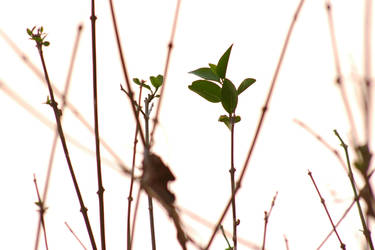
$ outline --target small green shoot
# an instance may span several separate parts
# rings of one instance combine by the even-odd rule
[[[238,103],[238,96],[254,83],[257,81],[253,78],[248,78],[244,79],[238,88],[226,77],[228,64],[233,43],[225,52],[218,61],[217,65],[213,64],[209,64],[209,67],[204,67],[188,72],[195,75],[203,79],[194,81],[187,87],[192,91],[196,93],[208,101],[214,103],[221,103],[224,109],[229,115],[221,115],[217,121],[222,122],[231,130],[231,125],[238,122],[242,119],[234,114]],[[235,119],[230,119],[231,117]]]
[[[229,241],[225,233],[224,229],[222,225],[220,225],[220,229],[225,240],[228,246],[228,247],[224,249],[226,250],[233,250],[233,247],[231,246]]]
[[[27,33],[30,37],[30,40],[34,40],[36,42],[38,50],[42,48],[42,46],[46,46],[46,47],[50,45],[50,43],[49,41],[45,41],[45,39],[47,35],[43,31],[43,26],[39,27],[36,31],[36,33],[34,33],[34,31],[36,28],[36,26],[35,26],[31,29],[27,28]]]

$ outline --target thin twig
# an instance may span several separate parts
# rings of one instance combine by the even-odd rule
[[[349,177],[352,187],[355,199],[359,213],[363,229],[363,232],[369,245],[371,250],[375,250],[374,249],[373,243],[371,238],[371,234],[366,223],[359,200],[359,196],[358,196],[354,178],[351,166],[348,150],[348,146],[343,140],[337,131],[338,130],[334,130],[335,135],[338,137],[345,152],[347,163],[349,175]]]
[[[229,171],[230,172],[231,188],[231,193],[233,198],[232,201],[232,216],[233,232],[233,236],[232,238],[234,246],[234,250],[237,250],[237,227],[239,224],[239,220],[237,220],[236,211],[236,206],[235,187],[236,189],[235,182],[235,172],[236,170],[234,166],[234,134],[235,118],[235,114],[230,114],[231,128],[231,167]]]
[[[66,106],[66,102],[69,90],[71,80],[71,76],[73,71],[75,60],[82,31],[83,26],[79,24],[77,31],[77,33],[74,45],[67,76],[66,78],[64,90],[62,97],[61,113],[63,114]],[[46,177],[45,179],[43,195],[43,201],[46,202],[47,198],[48,191],[50,178],[51,176],[53,164],[58,137],[58,132],[56,128],[55,131],[51,149],[49,160]],[[38,226],[37,231],[35,243],[35,250],[38,249],[40,233],[40,227],[42,222],[42,218],[40,217],[38,222]]]
[[[45,224],[44,216],[46,209],[44,201],[42,201],[39,190],[37,183],[36,177],[34,173],[34,182],[38,199],[38,200],[37,204],[39,208],[40,218],[41,224],[43,229],[44,235],[45,246],[47,250],[49,249],[48,247],[47,236]],[[37,249],[37,245],[36,243],[36,247]]]
[[[366,0],[364,11],[365,11],[364,19],[364,76],[366,93],[365,104],[365,135],[367,145],[371,145],[371,128],[372,100],[372,74],[371,70],[372,66],[371,59],[371,52],[372,54],[371,46],[372,38],[371,40],[372,22],[372,0]]]
[[[182,212],[185,215],[189,217],[195,221],[206,227],[210,229],[214,227],[216,225],[212,222],[211,222],[195,213],[187,209],[182,207],[178,207],[178,210]],[[262,248],[258,245],[243,238],[239,236],[237,238],[239,244],[240,244],[249,248],[254,249],[258,249]],[[228,235],[230,236],[228,237],[232,237],[232,233],[224,229],[225,234]]]
[[[351,204],[345,211],[341,217],[335,225],[335,227],[336,229],[347,215],[353,206],[355,202],[355,200],[353,200]],[[322,242],[317,248],[317,250],[319,250],[325,243],[333,233],[334,231],[334,230],[333,228],[330,232]]]
[[[344,161],[336,149],[330,145],[317,133],[300,120],[294,119],[294,123],[295,122],[300,126],[303,128],[312,135],[321,143],[334,154],[346,172],[347,172],[346,166]]]
[[[267,229],[269,218],[271,214],[273,208],[275,204],[276,199],[278,194],[278,192],[276,192],[275,196],[273,198],[270,208],[268,212],[267,211],[263,212],[265,213],[264,220],[264,232],[263,237],[262,250],[266,249],[265,248],[266,242],[266,235]]]
[[[288,240],[286,236],[286,235],[283,236],[284,238],[286,249],[287,250],[289,250],[289,245]]]
[[[0,80],[0,89],[18,104],[48,128],[55,131],[56,127],[53,122],[50,121],[43,115],[37,110],[24,100],[14,91],[10,88],[5,83]],[[66,134],[66,139],[73,145],[74,145],[78,148],[92,155],[95,155],[95,152],[81,144],[78,139],[76,139],[72,136],[68,134]],[[114,165],[118,166],[119,163],[115,164],[113,163],[108,159],[104,158],[103,161],[105,161],[110,166],[114,169],[118,171],[121,171],[121,173],[129,174],[130,176],[131,171],[126,169],[124,170],[126,171],[116,168],[114,168]]]
[[[134,176],[135,165],[136,155],[137,145],[138,139],[137,141],[138,133],[138,126],[136,126],[135,134],[134,139],[134,143],[133,150],[131,176],[129,192],[128,199],[128,205],[127,224],[127,250],[131,250],[131,205],[133,200],[132,193],[133,192]],[[142,92],[142,85],[140,85],[140,88],[138,100],[138,107],[140,107]],[[139,110],[138,108],[137,115],[139,115]]]
[[[145,159],[149,156],[150,144],[150,139],[149,132],[150,134],[149,127],[149,121],[151,110],[149,105],[152,100],[152,98],[146,98],[144,102],[145,102],[145,109],[144,113],[145,113],[144,119],[145,121],[145,139],[146,141],[144,153],[144,157]],[[152,248],[154,250],[156,250],[155,226],[154,220],[153,203],[152,197],[148,193],[148,207],[149,211],[150,229],[151,236]]]
[[[83,248],[83,249],[87,250],[87,249],[82,242],[75,233],[72,229],[68,224],[67,222],[63,223],[66,225],[68,229],[73,235]]]
[[[131,236],[131,249],[132,247],[134,237],[136,221],[137,216],[138,212],[140,198],[141,190],[141,186],[139,186],[137,194],[135,207],[134,212],[132,225]]]
[[[262,112],[258,121],[257,129],[256,130],[248,153],[241,173],[235,189],[234,196],[237,193],[241,186],[241,184],[248,166],[251,156],[256,144],[258,136],[259,136],[262,126],[271,98],[273,91],[283,60],[294,26],[297,20],[299,14],[305,0],[301,0],[294,14],[294,16],[289,28],[281,53],[271,84],[265,103],[262,109]],[[212,243],[213,240],[228,210],[232,200],[233,196],[232,195],[226,206],[221,216],[216,225],[205,249],[208,249]]]
[[[328,19],[328,23],[329,27],[332,46],[333,51],[337,77],[336,78],[336,82],[340,90],[340,91],[345,109],[347,113],[348,119],[352,130],[352,134],[353,140],[355,145],[357,145],[358,135],[353,116],[352,112],[343,82],[343,78],[341,70],[340,62],[337,44],[334,28],[333,20],[332,15],[332,8],[331,4],[329,0],[326,0],[326,7]]]
[[[340,248],[344,250],[346,249],[346,247],[344,243],[342,241],[336,229],[335,224],[334,224],[328,209],[325,203],[325,201],[320,192],[318,188],[310,170],[309,169],[308,173],[317,192],[320,198],[320,200],[326,212],[331,224],[334,231],[340,243]]]
[[[163,79],[163,83],[161,87],[160,94],[159,103],[158,101],[155,117],[153,121],[154,121],[153,127],[151,132],[151,136],[150,146],[154,145],[153,144],[153,140],[155,131],[159,121],[158,120],[159,115],[163,96],[164,91],[168,74],[170,59],[173,47],[174,47],[174,39],[176,31],[177,25],[177,21],[178,19],[181,2],[181,0],[177,0],[177,4],[176,6],[174,18],[171,35],[170,40],[168,44],[168,48],[166,60],[164,68]]]
[[[228,249],[233,250],[233,248],[231,246],[229,241],[227,237],[223,226],[221,224],[220,227],[220,231],[221,231],[224,238],[228,246],[229,247],[225,249]]]
[[[351,209],[355,203],[356,202],[355,198],[354,198],[350,205],[345,211],[339,220],[336,224],[336,228],[338,227],[341,222],[346,216]],[[331,230],[331,231],[322,242],[317,249],[318,250],[322,247],[332,234],[333,232],[333,230]],[[361,197],[362,196],[361,194],[366,188],[369,183],[368,181],[362,189],[359,196]],[[371,178],[375,170],[373,170],[369,175],[369,179]]]
[[[36,76],[40,78],[42,83],[45,83],[44,75],[30,60],[24,52],[19,49],[13,41],[8,37],[7,37],[5,33],[0,30],[0,34],[9,45],[17,54],[22,60],[32,71]],[[130,174],[131,170],[127,168],[120,158],[103,138],[100,138],[100,142],[110,155],[117,161],[118,165],[122,171],[122,172],[126,174]],[[94,129],[91,125],[83,116],[73,104],[68,101],[66,103],[67,108],[69,108],[73,114],[90,132],[94,134]],[[51,83],[54,92],[58,97],[63,98],[63,94]]]
[[[122,68],[124,76],[128,94],[131,107],[132,107],[133,114],[135,118],[136,122],[136,124],[139,128],[139,132],[143,146],[145,146],[145,139],[144,134],[142,128],[140,124],[139,118],[137,115],[137,110],[133,102],[134,98],[133,99],[134,94],[131,86],[127,69],[124,55],[120,40],[115,13],[114,10],[113,1],[109,0],[112,20],[115,33],[116,41],[120,58]]]
[[[104,192],[105,190],[103,186],[102,179],[101,161],[100,152],[99,122],[98,115],[98,108],[97,103],[98,105],[97,88],[97,69],[96,46],[96,20],[97,18],[95,12],[95,0],[91,0],[91,14],[90,18],[91,22],[92,51],[93,80],[93,95],[94,117],[95,140],[96,152],[97,173],[98,185],[98,191],[97,191],[99,202],[100,227],[101,243],[102,250],[106,250],[105,229],[105,221],[104,198]]]
[[[95,250],[97,249],[94,237],[89,220],[87,213],[87,209],[84,204],[83,199],[79,187],[70,158],[69,153],[67,146],[65,136],[62,127],[60,118],[61,114],[61,110],[58,109],[55,99],[51,83],[50,82],[48,73],[43,55],[42,44],[38,42],[36,42],[44,73],[48,88],[51,100],[51,105],[53,109],[56,121],[57,127],[64,152],[65,156],[75,189],[80,205],[81,209],[80,210],[83,216],[89,236],[92,247]]]

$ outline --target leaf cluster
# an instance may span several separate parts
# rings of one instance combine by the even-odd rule
[[[31,29],[27,28],[27,34],[30,36],[30,40],[34,40],[37,44],[37,46],[39,49],[43,47],[41,46],[49,46],[50,44],[50,42],[49,41],[45,41],[47,34],[43,32],[43,26],[39,27],[36,31],[36,33],[34,33],[34,31],[36,28],[36,26],[35,26]]]
[[[160,75],[154,76],[150,76],[149,78],[151,83],[153,87],[153,90],[148,83],[147,85],[145,80],[140,80],[137,78],[133,78],[133,82],[140,86],[145,88],[149,90],[150,92],[150,93],[147,98],[149,103],[150,102],[155,98],[159,98],[161,96],[157,94],[156,94],[158,90],[162,85],[164,80],[163,76],[159,74]]]
[[[247,78],[242,81],[238,88],[226,77],[227,69],[233,43],[221,57],[216,65],[209,62],[209,67],[202,67],[188,73],[191,73],[203,79],[194,81],[187,87],[192,91],[196,93],[208,101],[214,103],[221,103],[224,109],[229,115],[221,115],[218,121],[223,122],[229,129],[232,124],[239,122],[241,120],[240,116],[236,116],[235,112],[238,102],[238,96],[254,83],[256,80],[253,78]]]
[[[160,75],[154,76],[150,76],[149,78],[151,83],[151,87],[148,83],[147,85],[145,80],[141,80],[138,78],[133,78],[133,82],[139,86],[140,88],[144,88],[148,90],[150,92],[145,99],[145,102],[147,105],[151,103],[154,98],[159,98],[160,96],[157,92],[162,85],[164,80],[163,76],[159,74]],[[132,95],[131,95],[120,85],[122,91],[126,94],[132,99],[133,99],[133,102],[137,109],[138,110],[146,117],[151,113],[152,107],[152,105],[147,112],[147,114],[143,111],[141,106],[139,106],[136,100],[134,100]]]

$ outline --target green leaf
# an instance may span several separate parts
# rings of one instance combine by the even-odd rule
[[[221,93],[221,99],[222,105],[226,111],[230,114],[234,112],[237,106],[238,100],[238,96],[236,88],[230,80],[226,79],[224,79],[224,80]]]
[[[189,72],[206,80],[212,80],[218,82],[219,82],[220,78],[214,72],[211,68],[203,67],[205,68],[200,68],[196,70]]]
[[[219,61],[217,65],[216,72],[219,77],[223,79],[226,77],[226,72],[229,59],[231,51],[233,44],[226,50],[226,51],[222,56]]]
[[[44,42],[43,43],[44,46],[49,46],[50,44],[50,42],[46,41]]]
[[[207,100],[214,103],[217,103],[221,101],[221,87],[216,84],[212,82],[205,80],[199,80],[192,82],[192,84],[188,86],[189,89],[198,94]]]
[[[148,85],[143,82],[145,81],[141,81],[137,78],[133,78],[133,82],[136,83],[136,84],[148,89],[151,91],[151,87]]]
[[[244,79],[240,85],[237,90],[238,95],[239,95],[254,83],[256,82],[256,79],[251,78],[248,78]]]
[[[153,76],[150,77],[150,80],[152,84],[155,88],[158,88],[162,85],[163,81],[163,76],[159,74],[159,75],[155,77]]]
[[[32,36],[32,32],[28,27],[27,29],[27,34],[30,36]]]

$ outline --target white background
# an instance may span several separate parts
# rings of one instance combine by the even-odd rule
[[[242,118],[235,131],[235,163],[238,174],[242,168],[281,50],[288,29],[299,1],[207,1],[191,0],[182,2],[158,128],[153,149],[170,167],[178,179],[171,186],[177,197],[177,206],[195,213],[213,224],[217,221],[229,197],[230,134],[227,128],[216,120],[225,112],[220,104],[209,103],[188,89],[188,85],[196,79],[189,71],[215,63],[229,46],[234,43],[226,75],[238,86],[243,79],[249,77],[256,78],[257,82],[240,96],[237,112]],[[331,228],[327,217],[307,173],[311,169],[335,222],[351,202],[353,196],[348,178],[334,155],[294,122],[295,118],[306,123],[342,153],[339,142],[332,132],[336,128],[348,143],[350,130],[339,90],[334,83],[336,75],[324,1],[306,1],[293,32],[264,124],[241,189],[237,197],[238,218],[242,221],[238,228],[239,237],[258,245],[262,244],[264,211],[268,210],[275,192],[279,192],[270,220],[267,235],[267,249],[285,249],[284,235],[288,238],[290,249],[316,249]],[[41,70],[41,64],[33,41],[28,40],[26,28],[43,25],[51,45],[43,50],[51,79],[58,89],[63,90],[77,27],[81,22],[84,26],[68,98],[89,122],[93,125],[90,1],[19,1],[0,2],[0,73],[1,89],[9,88],[49,120],[55,122],[51,107],[42,104],[48,95],[47,88],[11,48],[4,38],[5,33]],[[33,173],[37,176],[39,187],[43,187],[54,131],[43,124],[14,101],[5,91],[0,91],[0,150],[1,162],[0,189],[1,198],[0,215],[0,249],[33,249],[38,218]],[[98,79],[100,134],[130,167],[135,125],[128,101],[119,86],[124,80],[120,66],[110,14],[108,1],[96,1]],[[150,75],[162,74],[169,42],[176,1],[138,1],[114,1],[126,60],[130,76],[147,80]],[[59,142],[47,202],[46,224],[50,249],[82,249],[64,224],[68,223],[89,249],[89,241],[65,159]],[[359,95],[355,88],[363,75],[363,39],[364,1],[332,1],[333,15],[343,75],[358,129],[363,132]],[[129,178],[118,172],[111,156],[102,148],[103,176],[106,222],[107,249],[126,249],[126,219]],[[96,238],[99,246],[99,218],[97,194],[96,163],[94,156],[69,143],[69,150]],[[179,249],[173,226],[161,207],[155,206],[157,249]],[[357,210],[353,209],[338,230],[348,249],[360,249],[364,242]],[[91,150],[95,149],[93,135],[66,109],[63,125],[65,131]],[[148,217],[146,197],[142,194],[136,229],[134,249],[150,249]],[[186,212],[181,212],[186,228],[199,243],[206,244],[212,230],[191,219]],[[211,249],[225,249],[226,244],[222,235],[218,234]],[[332,236],[323,249],[339,249],[337,238]],[[223,225],[231,230],[231,213]],[[138,146],[138,167],[142,157],[142,147]],[[42,237],[39,249],[44,249]],[[238,249],[248,249],[243,244]]]

